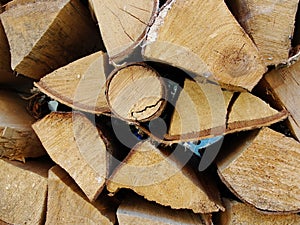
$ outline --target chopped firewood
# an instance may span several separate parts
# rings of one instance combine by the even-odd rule
[[[240,91],[245,89],[250,90],[257,84],[266,70],[261,61],[256,46],[241,28],[223,1],[200,1],[194,0],[188,1],[177,1],[173,0],[168,2],[160,12],[150,30],[147,36],[147,40],[144,44],[143,55],[148,60],[164,62],[187,71],[195,74],[199,77],[204,77],[219,83],[224,87]]]
[[[115,206],[106,199],[101,197],[97,201],[93,203],[89,202],[89,201],[84,194],[68,174],[58,166],[53,166],[49,172],[49,176],[48,185],[49,186],[48,195],[46,225],[51,225],[55,224],[59,225],[70,224],[92,224],[111,225],[115,224],[115,214],[114,210]]]
[[[259,131],[255,131],[245,136],[239,136],[239,139],[229,143],[220,154],[220,158],[217,160],[218,172],[222,180],[232,192],[242,200],[261,210],[277,212],[300,212],[300,178],[299,180],[300,169],[299,165],[300,159],[300,143],[291,138],[287,137],[282,134],[268,128],[264,128]]]
[[[26,102],[22,100],[20,96],[12,92],[1,90],[0,93],[0,151],[0,157],[5,157],[12,160],[19,160],[24,162],[26,158],[31,157],[38,157],[44,155],[46,153],[39,140],[34,132],[31,127],[31,125],[35,120],[29,114],[26,110]]]
[[[105,96],[105,86],[106,78],[112,69],[108,62],[107,56],[102,52],[97,52],[69,64],[53,72],[42,78],[39,82],[35,83],[35,86],[39,88],[44,93],[54,99],[72,108],[93,113],[107,113],[110,111]]]
[[[132,64],[116,70],[110,77],[107,84],[107,91],[106,89],[107,100],[112,112],[122,119],[129,121],[147,121],[158,117],[163,110],[166,104],[166,89],[163,81],[155,70],[145,64]]]
[[[300,141],[300,113],[299,109],[300,103],[300,62],[297,63],[291,66],[291,67],[274,70],[266,74],[264,78],[264,86],[268,91],[282,107],[287,109],[290,114],[288,118],[290,125],[291,130],[296,138]]]
[[[11,65],[13,70],[20,74],[36,79],[38,79],[50,72],[76,59],[92,53],[96,49],[100,49],[101,40],[94,23],[93,23],[88,11],[79,0],[52,0],[48,1],[40,0],[36,1],[30,0],[14,0],[6,6],[6,11],[1,14],[0,17],[9,42],[11,54]]]
[[[122,188],[130,189],[149,200],[154,201],[162,205],[177,209],[191,209],[196,213],[209,213],[223,210],[223,207],[220,202],[218,191],[214,185],[214,184],[209,181],[202,182],[195,172],[190,169],[185,168],[176,161],[170,157],[169,157],[148,141],[144,141],[136,145],[122,163],[116,169],[112,175],[107,181],[107,188],[110,192],[115,193]]]
[[[91,201],[95,201],[101,192],[103,190],[108,171],[107,161],[106,142],[105,138],[99,130],[82,114],[77,112],[71,113],[52,113],[47,116],[33,125],[34,130],[37,134],[51,159],[67,171]]]
[[[1,195],[0,208],[0,219],[11,224],[43,224],[45,218],[46,210],[47,184],[47,174],[52,164],[44,161],[29,161],[25,163],[0,159],[0,167],[2,172],[0,174],[0,191]]]
[[[219,213],[216,220],[216,224],[221,225],[241,225],[239,224],[248,225],[267,225],[296,224],[300,224],[300,216],[296,214],[288,214],[284,215],[272,214],[262,211],[256,209],[246,204],[242,203],[232,200],[227,199],[223,199],[224,205],[225,203],[226,208],[225,212]]]
[[[93,10],[99,24],[101,35],[109,56],[112,61],[117,62],[123,58],[125,58],[138,46],[145,36],[149,26],[152,24],[158,10],[158,0],[144,0],[136,1],[132,0],[114,1],[107,1],[89,0],[92,11]]]
[[[131,195],[126,197],[122,202],[117,211],[117,215],[118,221],[120,225],[131,225],[135,224],[152,225],[182,224],[190,225],[195,224],[199,225],[210,224],[209,221],[204,222],[205,217],[200,214],[195,214],[188,210],[173,210],[167,207],[164,207],[153,202],[146,201],[145,199]]]
[[[233,13],[237,18],[241,25],[250,36],[257,47],[265,65],[276,65],[288,61],[289,51],[291,48],[291,41],[293,36],[296,14],[298,6],[298,0],[292,0],[284,2],[280,1],[267,0],[263,1],[259,0],[229,0],[227,1],[232,9]]]

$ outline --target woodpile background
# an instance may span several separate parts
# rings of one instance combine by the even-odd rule
[[[0,224],[118,224],[122,225],[149,224],[249,224],[300,224],[300,60],[300,17],[297,0],[282,1],[268,0],[207,0],[117,0],[0,0],[0,7],[0,192]]]

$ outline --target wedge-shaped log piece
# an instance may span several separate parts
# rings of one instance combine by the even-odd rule
[[[298,6],[298,0],[282,1],[278,1],[268,0],[264,1],[258,0],[227,0],[228,3],[232,9],[233,13],[237,18],[241,25],[253,40],[257,47],[265,65],[275,65],[286,62],[289,56],[289,51],[291,48],[291,40],[293,36],[296,14]]]
[[[112,69],[108,62],[107,56],[102,52],[97,52],[73,62],[63,67],[58,69],[44,77],[40,81],[35,84],[42,92],[54,99],[72,108],[93,113],[106,113],[110,111],[105,96],[105,86],[106,78]]]
[[[43,224],[45,218],[46,212],[47,184],[47,175],[50,168],[51,164],[47,162],[29,161],[24,164],[24,163],[13,161],[7,161],[0,158],[0,166],[1,170],[0,179],[0,191],[1,195],[0,208],[0,219],[10,224]]]
[[[266,74],[264,78],[264,83],[268,90],[283,108],[286,108],[290,114],[288,118],[292,132],[299,141],[300,139],[300,113],[299,109],[300,105],[300,62],[299,62],[287,68],[283,68],[278,70],[274,70]]]
[[[53,0],[49,1],[43,0],[36,1],[30,0],[17,0],[8,4],[6,11],[1,14],[1,18],[5,32],[6,32],[11,52],[11,63],[12,69],[19,73],[32,78],[38,79],[50,72],[76,59],[87,55],[100,48],[101,42],[97,29],[91,19],[88,11],[80,1],[76,0]]]
[[[196,213],[209,213],[218,211],[223,208],[220,201],[216,187],[210,182],[201,182],[195,173],[191,170],[186,169],[174,160],[163,153],[148,141],[144,141],[136,145],[122,163],[114,172],[107,182],[107,189],[113,193],[117,192],[119,189],[124,188],[130,189],[149,200],[154,201],[162,205],[169,206],[175,209],[191,209]]]
[[[119,69],[112,73],[107,83],[107,89],[106,93],[107,101],[110,107],[111,111],[121,118],[128,121],[147,121],[158,117],[166,106],[166,88],[164,83],[159,74],[152,68],[144,64],[132,64]]]
[[[145,37],[148,27],[152,24],[158,10],[158,0],[145,0],[137,1],[131,0],[115,1],[109,1],[89,0],[92,9],[93,9],[100,27],[101,34],[110,59],[116,62],[131,53]]]
[[[25,158],[32,157],[38,157],[44,155],[46,153],[39,140],[34,132],[31,127],[31,125],[34,121],[34,117],[30,116],[26,109],[26,102],[22,100],[20,96],[12,92],[0,90],[0,95],[0,157],[4,157],[8,158],[12,160],[16,160],[25,161]]]
[[[300,224],[300,216],[296,214],[279,215],[275,214],[267,214],[266,212],[258,210],[246,204],[242,203],[232,200],[227,199],[223,199],[224,205],[225,203],[226,208],[225,212],[220,213],[216,221],[216,224],[223,225],[238,225],[242,224],[247,225],[262,225],[260,224],[269,225],[295,224]]]
[[[173,210],[169,208],[147,201],[143,198],[131,195],[126,197],[122,202],[117,211],[117,216],[119,224],[124,225],[140,224],[147,225],[153,225],[153,224],[157,225],[180,224],[184,224],[188,225],[197,224],[197,225],[206,224],[201,220],[204,219],[200,214],[195,214],[190,211],[186,210]]]
[[[226,148],[227,152],[221,152],[220,157],[217,161],[218,172],[223,182],[242,200],[262,210],[280,212],[300,212],[300,181],[299,176],[300,170],[299,166],[300,160],[300,143],[291,138],[286,137],[282,134],[274,131],[268,128],[264,128],[259,131],[255,131],[246,136],[238,141],[232,142]]]
[[[107,199],[100,197],[96,202],[92,203],[88,200],[84,194],[69,175],[63,170],[58,166],[53,166],[49,172],[48,188],[49,186],[48,195],[47,210],[46,225],[58,224],[96,224],[111,225],[115,224],[115,212],[113,204],[109,203]]]
[[[186,79],[182,90],[175,105],[175,109],[170,122],[168,133],[164,139],[175,142],[198,140],[215,136],[267,126],[287,118],[287,112],[284,110],[280,112],[270,107],[269,105],[259,98],[247,92],[235,93],[221,90],[219,86],[208,83],[199,83],[192,80]]]
[[[147,36],[147,40],[144,47],[143,54],[146,59],[154,61],[161,61],[193,73],[201,77],[206,77],[219,83],[225,87],[240,90],[244,89],[251,90],[257,83],[265,72],[265,68],[262,64],[256,47],[232,15],[223,1],[199,1],[195,0],[189,1],[177,1],[173,0],[168,2],[158,15]]]
[[[94,202],[104,188],[105,181],[107,174],[107,159],[105,138],[102,134],[83,114],[74,112],[75,113],[52,113],[47,116],[33,125],[33,129],[37,134],[50,157],[55,162],[68,172],[90,200]]]

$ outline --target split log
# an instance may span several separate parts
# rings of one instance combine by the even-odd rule
[[[286,108],[290,114],[288,118],[290,125],[291,130],[295,137],[300,141],[300,113],[299,109],[300,103],[300,90],[299,92],[300,84],[300,63],[298,62],[290,67],[274,70],[266,74],[263,80],[263,85],[267,90],[283,108]]]
[[[111,225],[115,224],[116,219],[114,209],[115,207],[104,198],[99,198],[95,203],[90,203],[84,194],[74,182],[68,174],[58,166],[53,166],[49,172],[49,177],[48,184],[49,188],[48,195],[46,225],[61,224],[61,225],[68,224],[92,224]]]
[[[117,216],[119,224],[124,225],[140,224],[147,225],[153,225],[182,224],[190,225],[195,224],[199,225],[203,224],[212,224],[208,222],[210,221],[203,222],[207,219],[200,214],[195,214],[190,211],[186,210],[173,210],[169,208],[147,201],[144,199],[132,195],[129,197],[127,196],[122,202],[117,211]]]
[[[106,91],[107,101],[112,112],[119,117],[127,121],[147,121],[159,117],[166,104],[166,88],[163,81],[158,73],[151,67],[144,64],[130,64],[113,72],[108,80]]]
[[[218,172],[222,180],[232,192],[236,194],[240,199],[252,205],[261,210],[277,212],[300,212],[300,183],[299,176],[300,170],[299,166],[300,160],[300,143],[291,138],[286,137],[282,134],[274,131],[268,128],[264,128],[259,131],[255,131],[248,135],[232,142],[221,151],[220,158],[217,160]]]
[[[256,47],[249,38],[232,15],[223,1],[173,1],[168,2],[160,12],[148,33],[146,42],[144,44],[143,55],[147,60],[163,62],[190,72],[196,74],[199,79],[203,77],[219,83],[224,87],[240,91],[245,89],[250,90],[257,84],[266,70],[261,61]]]
[[[0,208],[0,219],[11,224],[43,224],[46,214],[47,182],[48,169],[49,170],[52,164],[47,162],[31,161],[24,163],[0,159],[0,165],[1,171],[0,178],[0,191],[1,195]]]
[[[26,158],[31,157],[38,157],[46,154],[39,140],[34,132],[31,127],[31,125],[35,120],[29,114],[26,110],[26,102],[22,100],[20,96],[12,92],[0,90],[0,95],[0,157],[5,157],[12,160],[19,160],[24,162]]]
[[[255,0],[228,0],[227,2],[241,25],[252,39],[257,47],[265,65],[277,65],[288,61],[289,53],[291,47],[291,41],[293,36],[296,14],[298,6],[298,0],[284,1],[277,1],[269,0],[265,1]]]
[[[75,60],[86,55],[90,54],[94,51],[100,48],[101,40],[96,27],[90,17],[88,10],[84,7],[80,1],[76,0],[65,0],[61,1],[55,0],[47,1],[41,0],[37,1],[27,0],[16,0],[7,4],[6,11],[0,15],[9,43],[11,52],[11,66],[13,70],[20,74],[36,79],[38,79],[50,72]]]
[[[104,113],[109,113],[110,110],[105,97],[105,86],[106,78],[113,68],[109,65],[107,55],[102,52],[97,52],[73,62],[65,66],[54,71],[41,79],[39,82],[35,83],[35,86],[39,88],[42,92],[61,103],[78,110],[97,114]]]
[[[248,130],[260,127],[267,126],[287,118],[287,112],[284,110],[280,112],[272,108],[262,100],[255,96],[247,92],[237,93],[226,91],[222,91],[219,86],[208,83],[203,84],[187,79],[186,79],[182,90],[175,105],[175,110],[171,117],[168,133],[164,138],[168,141],[175,142],[199,140],[215,136],[236,132]]]
[[[47,116],[33,125],[33,129],[37,134],[51,159],[67,171],[91,201],[95,201],[103,189],[104,187],[106,178],[108,174],[106,140],[102,133],[82,114],[80,113],[75,112],[71,113],[52,113]]]
[[[124,188],[130,189],[149,200],[154,201],[162,205],[177,209],[191,209],[196,213],[209,213],[218,211],[223,209],[218,195],[218,191],[212,182],[209,181],[203,182],[198,178],[196,173],[185,168],[173,159],[167,156],[148,141],[144,141],[137,144],[121,164],[116,169],[112,175],[107,181],[107,189],[112,193],[116,193],[119,189]]]
[[[90,5],[97,19],[102,37],[108,54],[111,60],[116,63],[131,54],[144,38],[149,26],[152,24],[158,10],[158,0],[150,0],[136,1],[132,0],[114,1],[107,1],[89,0]]]
[[[216,224],[221,225],[238,225],[242,224],[247,225],[270,225],[291,224],[300,224],[300,216],[296,214],[278,215],[270,214],[263,211],[258,210],[246,204],[242,203],[232,200],[227,199],[223,199],[224,205],[225,203],[226,208],[225,212],[220,213],[220,214],[216,220]]]

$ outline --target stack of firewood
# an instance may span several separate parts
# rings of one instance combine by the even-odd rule
[[[300,224],[300,96],[300,63],[299,59],[300,29],[297,0],[282,1],[236,0],[219,1],[183,0],[115,0],[0,0],[0,97],[0,224],[118,224],[122,225],[149,224]]]

